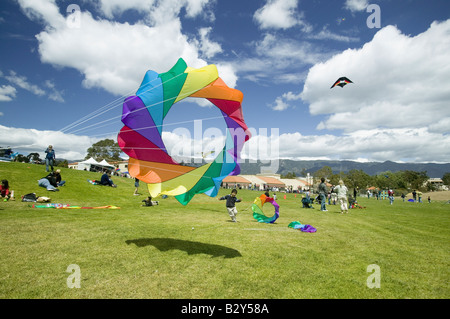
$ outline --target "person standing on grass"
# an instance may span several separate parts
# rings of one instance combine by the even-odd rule
[[[327,191],[327,187],[325,183],[325,179],[323,176],[321,179],[321,183],[319,184],[318,191],[320,197],[319,197],[321,201],[321,211],[327,211],[326,208],[326,201]]]
[[[241,202],[242,200],[236,198],[237,192],[236,188],[231,191],[231,194],[222,197],[218,199],[221,200],[226,200],[226,206],[228,213],[231,218],[232,222],[236,222],[237,210],[235,204],[237,202]]]
[[[49,172],[49,166],[51,167],[51,171],[53,172],[53,168],[56,157],[55,156],[55,152],[52,146],[53,145],[49,145],[47,149],[45,151],[46,155],[45,159],[46,165],[46,171]]]
[[[336,192],[338,200],[340,204],[341,212],[341,214],[346,213],[348,213],[347,196],[348,189],[347,188],[342,180],[340,180],[339,183],[339,185],[334,188],[335,193]]]
[[[417,193],[418,199],[418,203],[422,203],[422,192],[418,191]]]
[[[134,195],[141,195],[138,193],[139,185],[139,179],[137,178],[135,178],[135,188]]]
[[[392,205],[394,200],[394,193],[392,189],[389,189],[388,194],[388,195],[390,201],[390,205]]]

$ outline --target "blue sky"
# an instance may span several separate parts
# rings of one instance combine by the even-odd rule
[[[215,63],[224,82],[244,93],[243,111],[247,125],[256,132],[248,144],[259,145],[269,144],[277,151],[268,155],[296,159],[333,159],[366,161],[447,162],[450,157],[450,70],[447,56],[450,51],[450,2],[443,0],[368,1],[362,0],[322,1],[290,0],[241,1],[229,0],[99,0],[93,1],[3,0],[0,5],[0,146],[11,146],[22,153],[43,152],[47,145],[53,144],[58,156],[73,160],[83,158],[88,147],[99,139],[116,137],[122,125],[120,121],[121,105],[124,97],[134,94],[147,69],[165,72],[182,56],[192,68]],[[205,103],[179,102],[167,116],[164,139],[169,150],[180,140],[176,129],[185,127],[193,132],[193,121],[202,119],[202,130],[212,127],[225,128],[222,119],[204,120],[220,116],[218,110]],[[368,5],[379,7],[380,27],[369,28],[367,22],[376,11],[367,12]],[[339,76],[346,76],[355,82],[343,88],[329,88]],[[263,152],[252,153],[244,148],[244,158],[263,157]],[[66,10],[73,4],[81,10],[71,15]],[[187,145],[195,144],[193,133]],[[275,133],[267,139],[265,131]]]

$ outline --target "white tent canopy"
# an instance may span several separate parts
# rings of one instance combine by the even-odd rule
[[[79,162],[79,164],[93,164],[98,165],[99,163],[92,157],[89,158],[89,159],[82,162]]]
[[[105,169],[110,170],[114,168],[114,166],[106,162],[106,160],[102,160],[101,162],[97,162],[94,158],[90,158],[84,161],[78,163],[77,170],[97,171],[101,170],[100,171]]]
[[[105,167],[109,167],[114,168],[114,166],[110,164],[104,159],[98,164]]]

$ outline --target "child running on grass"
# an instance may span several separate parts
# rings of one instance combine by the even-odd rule
[[[230,216],[232,220],[232,222],[236,222],[237,208],[236,210],[235,203],[237,202],[241,202],[241,199],[236,199],[237,191],[238,190],[234,189],[231,192],[231,194],[219,198],[219,200],[226,200],[226,206],[228,213]]]

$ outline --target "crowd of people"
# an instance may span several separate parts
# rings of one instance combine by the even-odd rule
[[[359,192],[357,188],[353,188],[353,197],[349,194],[349,190],[341,179],[338,185],[328,188],[325,178],[321,178],[321,181],[317,189],[317,196],[313,199],[310,192],[306,191],[301,201],[303,208],[311,208],[315,200],[320,206],[320,211],[324,212],[328,211],[326,205],[334,205],[339,204],[341,214],[348,213],[349,208],[353,208],[357,203],[356,199]],[[50,191],[59,191],[59,188],[65,185],[66,181],[62,179],[61,173],[61,169],[54,169],[56,155],[52,145],[49,145],[45,151],[46,155],[45,159],[45,163],[47,175],[38,180],[38,185]],[[236,204],[243,200],[237,198],[237,189],[233,188],[231,193],[217,199],[222,200],[226,200],[226,205],[227,212],[233,222],[237,221],[236,217],[238,213]],[[394,199],[394,191],[391,189],[385,190],[367,191],[367,198],[375,197],[378,200],[389,199],[392,206]],[[114,187],[118,186],[111,180],[111,172],[107,171],[103,171],[100,180],[87,180],[93,184]],[[9,182],[2,179],[0,187],[1,200],[14,200],[14,191],[10,191]],[[412,190],[412,196],[414,202],[422,203],[422,193],[417,190]],[[159,204],[159,201],[154,201],[150,195],[148,198],[142,201],[144,206],[154,206]],[[139,192],[139,179],[135,177],[135,185],[134,195],[141,195]],[[273,193],[272,198],[276,199],[276,192],[280,189],[272,189]],[[270,197],[268,189],[264,189],[266,197]],[[256,190],[256,185],[252,185],[249,189]],[[405,201],[406,196],[402,193],[401,198]],[[432,201],[428,196],[428,202]],[[292,189],[285,192],[292,192]]]

